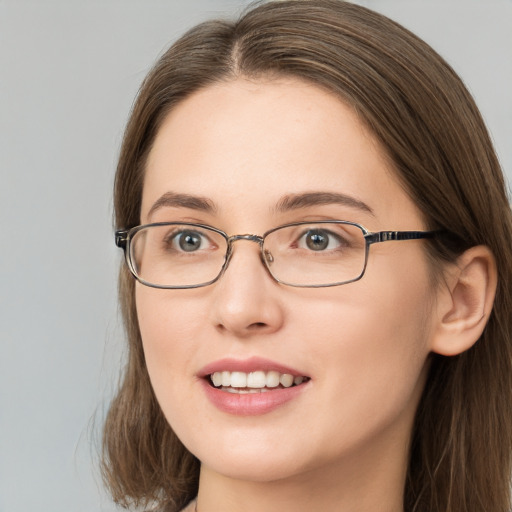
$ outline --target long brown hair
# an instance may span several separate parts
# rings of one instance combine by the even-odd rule
[[[191,29],[162,56],[143,83],[126,129],[115,181],[115,226],[126,229],[139,223],[145,161],[161,122],[174,106],[192,93],[213,83],[232,80],[240,76],[254,78],[286,75],[306,80],[332,92],[352,108],[380,141],[404,186],[433,229],[442,229],[451,235],[432,245],[431,256],[435,262],[454,259],[467,247],[486,244],[496,257],[499,279],[494,308],[485,331],[473,348],[456,357],[433,355],[429,378],[417,412],[404,495],[406,512],[509,512],[512,441],[512,347],[511,343],[512,221],[503,176],[487,131],[473,99],[451,67],[425,43],[394,22],[367,9],[338,0],[291,0],[257,4],[236,22],[210,21]],[[178,510],[198,492],[199,461],[186,450],[165,420],[151,388],[145,364],[134,301],[134,280],[123,266],[120,275],[120,297],[129,346],[128,359],[119,391],[111,405],[104,429],[103,474],[115,500],[124,506],[157,504],[170,511]]]

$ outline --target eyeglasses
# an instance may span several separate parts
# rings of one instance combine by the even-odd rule
[[[288,286],[317,288],[342,285],[359,280],[365,274],[370,246],[374,243],[432,238],[438,233],[434,231],[391,231],[371,232],[361,225],[353,222],[337,220],[319,222],[297,222],[277,227],[268,231],[262,236],[249,234],[229,236],[219,229],[202,224],[168,222],[143,225],[127,230],[118,230],[115,234],[116,245],[124,250],[126,262],[130,271],[139,282],[150,287],[169,289],[183,289],[207,286],[217,281],[227,269],[233,253],[233,242],[245,240],[259,244],[261,260],[271,276],[278,282]]]

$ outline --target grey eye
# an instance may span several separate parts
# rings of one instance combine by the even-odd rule
[[[329,234],[322,230],[317,229],[308,231],[304,236],[306,245],[310,250],[316,251],[321,251],[325,249],[329,246],[329,240],[330,242]]]
[[[180,233],[175,236],[175,241],[177,241],[179,248],[185,252],[192,252],[201,249],[203,243],[203,239],[202,235],[196,232],[192,231],[185,231]]]

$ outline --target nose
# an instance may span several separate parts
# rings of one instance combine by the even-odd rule
[[[235,335],[236,337],[245,338],[255,334],[270,334],[280,329],[283,323],[284,316],[283,305],[280,298],[280,285],[270,276],[261,260],[260,248],[258,243],[249,243],[257,240],[246,237],[237,239],[237,243],[233,245],[232,254],[228,266],[220,280],[213,285],[213,295],[212,316],[214,324],[218,330]]]

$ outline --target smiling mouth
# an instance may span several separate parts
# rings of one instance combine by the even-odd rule
[[[285,373],[280,373],[276,371],[256,371],[247,373],[236,371],[232,372],[228,371],[218,371],[207,376],[208,381],[214,387],[218,389],[229,393],[242,394],[261,393],[279,389],[284,389],[301,385],[310,380],[310,377],[300,376],[295,376]]]

